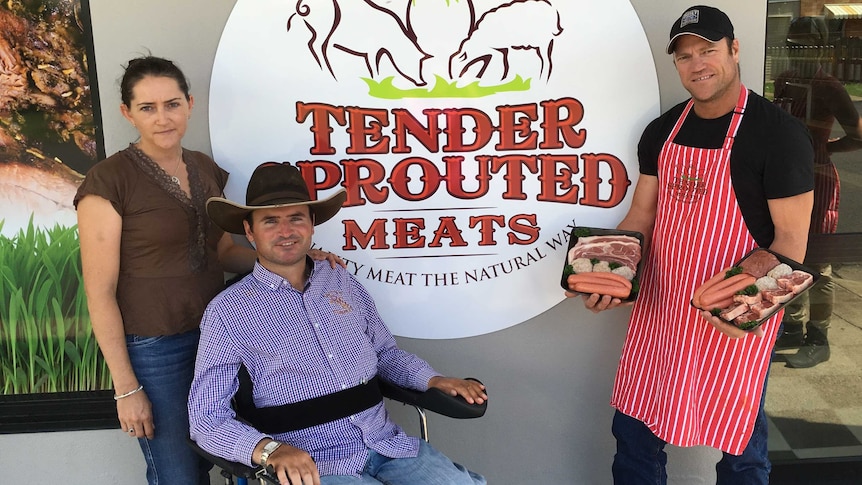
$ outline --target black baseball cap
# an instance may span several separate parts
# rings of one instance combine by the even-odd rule
[[[734,40],[734,29],[729,17],[719,9],[707,6],[694,6],[689,8],[676,20],[671,29],[669,39],[666,50],[669,55],[673,52],[673,45],[678,38],[683,35],[691,34],[712,42],[717,42],[726,37]]]

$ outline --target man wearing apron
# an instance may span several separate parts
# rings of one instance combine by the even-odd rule
[[[664,444],[683,446],[707,445],[725,452],[716,467],[718,484],[767,484],[770,466],[767,454],[767,425],[762,403],[769,363],[782,312],[778,312],[754,332],[747,333],[689,305],[694,290],[706,280],[743,257],[750,249],[763,246],[799,262],[804,259],[813,197],[813,149],[805,125],[741,85],[738,64],[739,47],[730,19],[718,9],[697,5],[685,11],[671,29],[667,52],[671,54],[683,85],[692,97],[648,124],[638,146],[640,173],[630,210],[617,228],[644,233],[646,252],[639,296],[634,305],[611,400],[616,410],[612,429],[618,445],[612,469],[615,484],[666,484]],[[595,294],[585,299],[586,307],[596,312],[620,306],[621,300]]]

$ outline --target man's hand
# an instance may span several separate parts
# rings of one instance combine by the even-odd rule
[[[485,386],[477,381],[447,377],[437,376],[430,378],[428,388],[436,388],[452,396],[462,396],[469,404],[483,404],[488,398],[485,392]]]
[[[734,339],[743,338],[751,334],[760,337],[764,337],[764,330],[759,326],[751,331],[746,331],[726,322],[706,311],[701,311],[700,314],[705,319],[715,328],[728,337]]]
[[[584,302],[585,307],[594,313],[598,313],[602,311],[615,308],[621,306],[631,306],[634,302],[624,302],[620,299],[605,295],[594,294],[588,295],[566,291],[565,296],[571,298],[581,296]]]
[[[332,268],[335,268],[338,264],[346,269],[346,262],[342,258],[335,254],[325,251],[318,249],[310,249],[307,254],[314,260],[318,260],[320,261],[325,260],[329,262]]]
[[[304,450],[283,443],[271,454],[267,460],[267,468],[276,475],[281,485],[320,485],[320,476],[316,464],[311,456]],[[263,439],[259,444],[255,451],[254,457],[259,457],[263,446],[262,444],[270,440]]]

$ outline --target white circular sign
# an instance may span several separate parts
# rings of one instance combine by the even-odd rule
[[[226,192],[232,200],[244,201],[246,184],[255,166],[266,161],[289,161],[299,166],[317,199],[345,187],[348,201],[336,217],[315,229],[315,244],[348,259],[348,269],[370,290],[385,321],[395,335],[422,338],[457,338],[484,334],[512,326],[538,315],[562,300],[561,274],[571,226],[614,227],[627,210],[637,176],[636,144],[643,127],[659,113],[658,85],[652,55],[635,11],[626,0],[508,0],[316,0],[282,1],[238,0],[222,35],[214,65],[210,93],[210,124],[215,160],[232,174]]]

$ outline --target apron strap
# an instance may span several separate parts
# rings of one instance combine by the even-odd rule
[[[740,86],[740,91],[736,107],[734,108],[732,118],[725,139],[723,148],[727,151],[731,149],[737,132],[747,105],[748,96],[749,92],[742,83]]]

